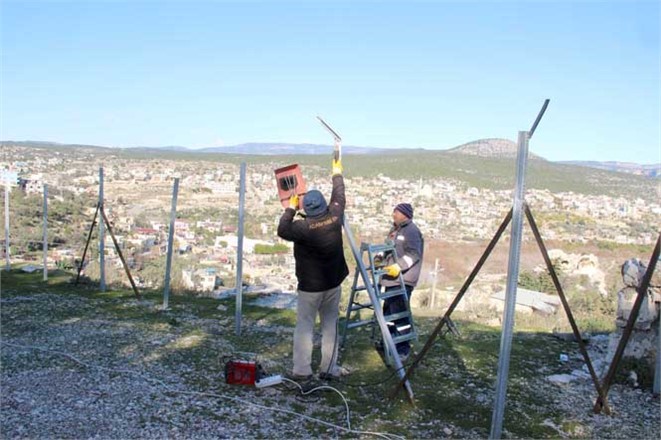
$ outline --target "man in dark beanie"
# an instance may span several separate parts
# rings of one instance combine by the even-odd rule
[[[392,213],[393,225],[387,237],[395,244],[396,260],[383,269],[388,273],[382,277],[381,282],[386,291],[400,288],[398,277],[401,273],[407,294],[407,301],[401,295],[385,299],[383,309],[384,315],[388,315],[403,312],[410,309],[409,303],[412,292],[418,281],[422,265],[424,245],[424,240],[420,231],[413,221],[413,206],[407,202],[396,205]],[[411,331],[411,323],[408,316],[394,321],[394,326],[390,327],[394,336],[406,334]],[[410,341],[404,341],[397,344],[397,350],[403,362],[407,360],[410,353]]]
[[[293,341],[293,364],[292,377],[302,380],[311,379],[313,372],[311,366],[313,343],[313,332],[316,316],[320,316],[322,336],[321,359],[319,369],[319,378],[328,380],[340,377],[341,368],[337,366],[337,325],[341,292],[341,284],[349,272],[344,256],[342,230],[344,212],[346,202],[341,162],[334,159],[332,169],[333,187],[329,205],[319,190],[310,190],[304,195],[303,202],[305,219],[293,221],[299,205],[298,195],[290,197],[290,207],[286,208],[279,221],[278,236],[294,243],[294,254],[298,284],[297,319]]]

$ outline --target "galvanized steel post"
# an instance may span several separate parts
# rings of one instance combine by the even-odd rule
[[[430,298],[430,302],[429,307],[430,309],[434,309],[435,305],[436,294],[436,290],[438,274],[439,269],[438,268],[439,259],[437,258],[436,257],[433,275],[433,280]]]
[[[10,250],[9,227],[9,186],[10,184],[9,179],[9,175],[6,175],[5,186],[5,198],[4,202],[5,208],[5,248],[6,266],[6,270],[9,271],[11,270],[10,257]]]
[[[105,233],[104,222],[100,220],[99,225],[99,264],[100,284],[100,288],[101,292],[105,292],[106,288],[105,273]],[[104,201],[103,178],[103,169],[101,166],[99,169],[99,197],[98,201],[100,209],[102,210]]]
[[[655,364],[655,370],[653,386],[653,393],[658,396],[660,394],[661,382],[661,310],[659,316],[657,319],[657,332],[658,330],[657,339],[657,348]]]
[[[43,280],[47,282],[48,276],[48,239],[47,226],[48,204],[48,189],[46,183],[43,186],[43,246]]]
[[[496,397],[493,411],[490,435],[489,439],[497,439],[501,437],[506,394],[513,329],[519,268],[523,217],[523,209],[525,186],[525,172],[527,163],[529,135],[527,131],[520,131],[518,135],[518,142],[516,182],[513,201],[513,211],[509,254],[509,258],[504,316],[502,328],[496,387]]]
[[[240,168],[239,208],[238,230],[236,280],[236,305],[235,318],[236,326],[235,331],[237,336],[241,334],[242,291],[242,271],[243,249],[244,221],[244,208],[245,200],[246,178],[246,163],[242,162]]]
[[[169,306],[170,279],[172,255],[174,242],[174,234],[176,215],[176,210],[179,182],[179,178],[175,178],[174,182],[172,199],[169,229],[168,234],[168,241],[166,261],[166,267],[164,285],[164,295],[162,309],[167,310]]]

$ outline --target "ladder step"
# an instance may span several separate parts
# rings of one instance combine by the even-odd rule
[[[355,311],[364,309],[368,308],[369,309],[373,309],[373,307],[371,303],[355,303],[355,302],[350,306],[349,310],[351,311]]]
[[[417,339],[417,335],[414,331],[404,335],[393,336],[392,338],[395,345],[399,343],[412,340]]]
[[[400,312],[388,315],[384,315],[384,318],[388,325],[394,321],[404,318],[410,318],[412,314],[408,311],[402,311],[404,312]]]
[[[395,248],[393,244],[392,243],[374,244],[362,243],[361,246],[361,250],[364,251],[368,251],[372,253],[377,253],[387,251],[391,251]]]
[[[384,292],[379,292],[377,295],[381,300],[397,296],[403,295],[407,295],[406,290],[407,289],[394,289]]]
[[[366,325],[371,325],[375,322],[371,319],[367,319],[369,320],[365,320],[350,322],[346,324],[346,329],[351,329]]]

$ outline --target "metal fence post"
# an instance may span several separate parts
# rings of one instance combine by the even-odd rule
[[[655,363],[655,370],[653,386],[653,393],[658,396],[660,394],[661,382],[661,310],[659,316],[657,319],[657,349]]]
[[[174,234],[176,215],[176,210],[179,182],[179,178],[175,178],[174,183],[171,207],[170,221],[168,235],[168,240],[164,286],[164,295],[162,309],[167,310],[169,306],[170,280],[172,256],[174,241]]]
[[[6,268],[7,272],[11,270],[10,255],[10,248],[9,225],[9,187],[10,183],[8,174],[5,181],[5,198],[4,202],[5,208],[5,250]]]
[[[238,230],[236,280],[236,305],[235,318],[236,326],[235,331],[237,336],[241,334],[242,293],[242,271],[243,249],[244,223],[244,208],[245,200],[246,178],[246,163],[242,162],[240,168],[239,208]]]
[[[509,257],[504,317],[502,328],[496,387],[496,397],[493,412],[490,436],[491,440],[501,438],[506,395],[514,320],[519,269],[520,250],[522,231],[525,173],[528,155],[528,145],[529,137],[527,131],[520,131],[518,135],[518,145],[516,183],[513,202],[513,211]]]
[[[48,188],[45,183],[43,186],[43,249],[43,280],[46,281],[48,280],[48,234],[47,230],[48,200]]]
[[[105,233],[104,222],[100,220],[99,225],[99,262],[100,288],[101,292],[106,292],[105,267]],[[101,166],[99,169],[99,198],[98,202],[101,211],[103,208],[104,199],[103,176],[103,169]]]
[[[436,295],[436,290],[438,274],[438,267],[439,259],[437,258],[436,257],[433,275],[432,289],[431,290],[429,309],[434,309],[435,305]]]

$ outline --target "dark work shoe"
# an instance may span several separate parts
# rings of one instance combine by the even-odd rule
[[[291,381],[295,382],[296,386],[290,383],[293,387],[293,389],[299,389],[302,393],[306,393],[311,390],[318,386],[318,382],[313,375],[296,375],[291,373],[285,374],[285,378]]]
[[[285,373],[285,378],[300,383],[309,381],[313,379],[315,377],[312,375],[299,375],[291,373],[287,373],[286,375]]]

